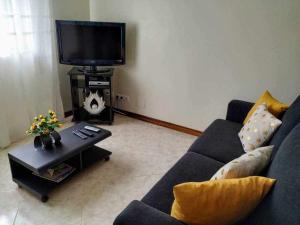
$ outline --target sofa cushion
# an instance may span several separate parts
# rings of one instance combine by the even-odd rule
[[[130,203],[118,216],[115,220],[113,224],[114,225],[185,225],[168,214],[162,212],[139,201],[134,200]]]
[[[238,134],[242,127],[242,124],[237,123],[230,121],[220,119],[216,119],[205,131],[193,144],[190,148],[189,151],[200,153],[224,163],[226,163],[240,156],[245,153],[243,149],[242,145],[238,136]]]
[[[172,206],[171,216],[187,224],[194,225],[230,225],[235,224],[250,214],[253,210],[264,198],[277,180],[274,179],[256,176],[250,176],[250,177],[230,179],[223,179],[211,181],[199,182],[189,182],[177,185],[174,187],[174,191],[175,200]]]
[[[241,224],[246,225],[268,225],[272,224],[277,225],[296,225],[300,224],[300,124],[293,129],[283,142],[274,158],[274,159],[267,173],[268,177],[276,179],[277,181],[272,191],[266,197],[264,200],[246,220]]]
[[[141,201],[165,213],[170,214],[172,204],[174,200],[173,191],[173,187],[178,184],[186,182],[197,182],[209,180],[214,173],[221,167],[224,165],[224,164],[200,154],[195,153],[191,152],[187,152],[158,182],[148,193]]]
[[[211,179],[212,180],[227,179],[237,178],[241,178],[251,176],[255,176],[260,175],[263,170],[269,165],[270,160],[273,147],[274,146],[264,146],[266,147],[261,147],[254,150],[241,156],[226,164],[222,167],[216,172]]]
[[[272,96],[269,91],[265,91],[263,95],[261,95],[259,99],[255,102],[255,104],[251,109],[247,115],[243,123],[244,124],[246,124],[251,116],[256,110],[258,106],[264,103],[267,105],[267,108],[269,112],[273,115],[278,118],[288,109],[288,105],[285,104],[279,101]]]
[[[277,129],[282,123],[279,119],[275,118],[267,109],[267,105],[266,104],[262,104],[257,107],[257,108],[246,123],[238,134],[245,152],[250,152],[259,147],[263,145],[264,145],[264,143],[268,142],[273,135]]]
[[[274,145],[273,156],[274,156],[278,149],[281,143],[284,139],[295,126],[300,123],[300,95],[292,104],[289,108],[285,113],[282,119],[282,124],[271,140],[270,144],[273,145]]]

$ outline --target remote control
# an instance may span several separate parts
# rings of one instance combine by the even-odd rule
[[[87,136],[92,137],[94,136],[94,134],[90,132],[89,131],[84,129],[80,129],[79,131],[83,134]]]
[[[85,135],[81,133],[77,130],[75,130],[71,132],[82,139],[86,139],[89,138]]]
[[[95,127],[89,126],[85,126],[84,129],[94,132],[98,133],[99,131],[100,133],[101,129]]]

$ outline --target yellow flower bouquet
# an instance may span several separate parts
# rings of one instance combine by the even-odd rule
[[[34,135],[36,136],[35,141],[35,145],[43,145],[43,147],[49,147],[54,143],[56,144],[60,142],[60,136],[55,130],[55,128],[61,127],[62,123],[58,120],[55,112],[51,110],[49,110],[47,115],[41,115],[34,117],[34,120],[30,127],[26,132],[26,134],[30,135]]]

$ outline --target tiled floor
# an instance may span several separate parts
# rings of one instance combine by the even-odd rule
[[[113,220],[124,207],[131,201],[135,199],[140,199],[185,152],[195,139],[195,137],[140,121],[126,117],[121,116],[117,116],[113,126],[102,126],[112,131],[113,136],[98,144],[100,146],[113,152],[110,162],[101,162],[89,168],[52,193],[48,202],[44,204],[23,189],[18,189],[16,184],[12,182],[7,157],[7,153],[12,147],[4,150],[0,150],[0,225],[78,225],[112,225]]]

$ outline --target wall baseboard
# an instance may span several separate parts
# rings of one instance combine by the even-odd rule
[[[150,123],[160,126],[164,127],[181,132],[189,134],[194,136],[198,136],[201,135],[202,132],[201,131],[186,127],[172,123],[164,121],[146,116],[128,111],[115,108],[115,110],[120,112],[120,114],[133,118],[144,121]],[[72,111],[68,111],[64,113],[65,117],[69,117],[70,116],[73,114]]]
[[[139,114],[123,110],[117,109],[115,110],[119,111],[127,116],[137,119],[154,124],[160,126],[175,130],[181,132],[196,136],[198,136],[202,133],[201,131],[186,127],[172,123],[164,121],[146,116]]]

